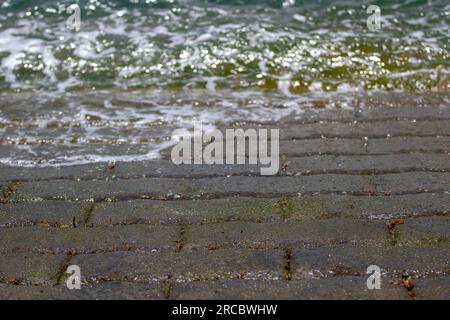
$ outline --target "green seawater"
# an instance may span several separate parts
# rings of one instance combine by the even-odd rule
[[[0,13],[0,28],[1,90],[55,90],[59,87],[70,90],[109,88],[141,89],[146,88],[163,88],[174,90],[185,88],[205,88],[212,85],[217,89],[248,90],[276,90],[289,79],[288,90],[297,95],[310,91],[334,91],[356,87],[365,90],[423,90],[448,88],[450,3],[446,1],[366,1],[357,3],[352,1],[264,1],[136,0],[129,1],[3,1]],[[367,28],[366,22],[369,15],[365,8],[371,3],[381,8],[381,29],[373,32]],[[64,24],[70,15],[66,9],[75,3],[79,4],[81,16],[80,30],[70,31]]]
[[[157,157],[158,151],[169,143],[171,132],[176,128],[187,126],[194,119],[203,121],[211,126],[239,121],[265,122],[276,121],[285,117],[299,117],[307,109],[350,108],[367,104],[366,96],[398,94],[417,95],[436,92],[445,95],[450,87],[449,31],[450,17],[450,2],[445,0],[367,1],[231,0],[83,0],[45,1],[5,0],[0,3],[0,146],[5,146],[0,153],[0,163],[32,164],[88,162],[121,158],[136,159]],[[380,29],[372,30],[367,26],[369,4],[380,7]],[[67,22],[74,14],[74,4],[80,9],[80,28],[71,29]],[[438,102],[445,105],[449,102],[446,98]]]

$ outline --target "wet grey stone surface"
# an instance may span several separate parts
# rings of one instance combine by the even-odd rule
[[[112,169],[105,163],[53,168],[24,168],[0,166],[0,299],[348,299],[450,299],[450,112],[448,107],[407,107],[395,106],[306,114],[303,122],[266,123],[265,127],[280,128],[280,170],[276,176],[264,177],[259,175],[260,167],[249,165],[172,165],[167,149],[160,160],[116,164]],[[67,267],[72,264],[81,266],[82,290],[68,290],[65,285]],[[368,290],[366,269],[369,265],[379,265],[382,272],[382,290]],[[415,286],[411,293],[401,284],[402,276],[411,276]],[[7,146],[2,146],[0,153],[9,151]]]

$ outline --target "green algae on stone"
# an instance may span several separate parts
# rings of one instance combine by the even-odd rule
[[[287,220],[295,209],[295,202],[291,199],[293,198],[288,198],[284,196],[282,196],[279,201],[278,204],[282,220],[285,221]]]

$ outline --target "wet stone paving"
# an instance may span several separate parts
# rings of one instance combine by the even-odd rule
[[[275,176],[260,176],[258,165],[173,165],[168,150],[159,160],[134,162],[100,163],[72,166],[27,168],[0,166],[0,298],[5,299],[269,299],[449,299],[450,292],[450,107],[421,108],[410,106],[406,108],[373,107],[358,111],[341,110],[312,114],[301,119],[268,124],[264,127],[280,129],[280,170]],[[368,290],[366,269],[373,264],[381,268],[381,289]],[[66,285],[69,265],[80,266],[82,289],[69,290]]]

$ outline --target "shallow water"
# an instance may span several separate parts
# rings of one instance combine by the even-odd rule
[[[171,144],[170,135],[174,129],[192,125],[192,119],[200,120],[209,125],[225,125],[234,121],[271,122],[286,118],[301,118],[305,110],[364,107],[369,96],[409,93],[413,96],[426,92],[446,92],[450,87],[449,31],[450,17],[450,2],[441,0],[419,1],[361,1],[357,4],[351,1],[287,1],[218,0],[214,1],[188,0],[79,1],[81,12],[80,30],[69,30],[65,24],[70,15],[65,10],[76,1],[1,1],[0,19],[0,163],[27,165],[67,164],[100,161],[149,159],[158,157],[159,151]],[[371,3],[381,7],[381,31],[370,31],[366,24],[367,17],[366,8]],[[448,99],[441,99],[437,104],[448,105]]]

